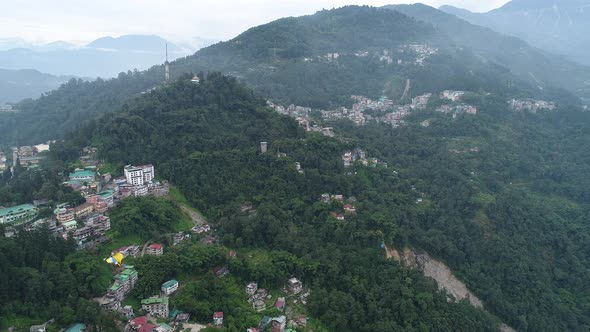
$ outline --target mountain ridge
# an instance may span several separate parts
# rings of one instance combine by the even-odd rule
[[[64,42],[58,42],[37,46],[14,48],[0,51],[0,61],[2,68],[16,70],[29,68],[55,75],[73,75],[81,77],[114,77],[121,72],[133,69],[146,70],[155,64],[165,62],[166,44],[168,44],[169,61],[193,53],[183,48],[178,47],[172,43],[158,36],[152,35],[126,35],[118,37],[105,37],[92,41],[84,47],[80,47]]]
[[[538,1],[524,0],[513,0],[502,7],[485,13],[473,13],[467,10],[449,6],[441,6],[440,9],[464,19],[474,24],[487,27],[502,33],[518,37],[526,41],[530,44],[546,51],[567,56],[571,60],[590,66],[590,38],[585,32],[590,30],[590,2],[586,0],[557,1],[553,0]]]

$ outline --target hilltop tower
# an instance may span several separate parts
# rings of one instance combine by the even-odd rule
[[[167,84],[170,80],[170,76],[169,65],[168,56],[167,43],[166,45],[166,53],[165,70],[165,81]]]

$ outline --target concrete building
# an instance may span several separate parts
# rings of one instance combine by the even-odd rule
[[[251,282],[246,286],[245,290],[247,294],[251,296],[255,294],[258,289],[258,284],[255,282]]]
[[[289,279],[287,283],[287,287],[290,293],[293,294],[297,294],[301,292],[303,288],[302,282],[298,279],[294,277],[290,279]]]
[[[124,167],[124,174],[128,184],[135,186],[144,184],[144,180],[143,173],[142,169],[129,165],[128,165]]]
[[[30,204],[25,204],[3,209],[0,209],[0,224],[20,224],[28,222],[33,220],[37,217],[38,213],[38,209],[34,206]]]
[[[268,148],[268,143],[266,142],[260,142],[261,153],[266,153]]]
[[[158,244],[154,243],[156,244],[151,244],[146,250],[146,254],[151,255],[157,255],[155,256],[163,255],[163,246],[160,244]]]
[[[138,168],[140,168],[142,170],[144,179],[144,183],[151,183],[153,180],[155,176],[155,172],[154,167],[152,164],[148,164],[146,165],[138,166]]]
[[[95,174],[93,171],[81,169],[76,169],[74,172],[69,174],[69,180],[71,181],[75,181],[86,182],[94,180],[95,176]]]
[[[164,296],[168,296],[175,292],[178,289],[179,285],[178,281],[173,279],[166,282],[161,286],[161,291]]]
[[[214,312],[213,317],[213,324],[216,326],[221,326],[223,325],[224,313],[222,312]]]
[[[146,164],[148,165],[136,166],[138,167],[129,165],[125,166],[124,170],[124,174],[126,179],[127,184],[134,186],[140,186],[151,183],[155,177],[155,173],[154,166],[150,164]]]
[[[169,314],[168,297],[151,297],[141,301],[142,309],[149,313],[150,315],[163,318],[167,318]]]

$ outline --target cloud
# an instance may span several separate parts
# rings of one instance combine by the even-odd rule
[[[189,43],[197,37],[225,40],[233,37],[247,29],[286,16],[297,16],[311,14],[319,10],[354,4],[380,6],[388,4],[414,2],[401,0],[293,0],[287,1],[265,0],[136,0],[113,0],[91,1],[67,0],[11,0],[3,3],[0,15],[0,38],[20,38],[37,43],[61,40],[83,44],[100,37],[109,35],[116,36],[127,34],[155,34],[178,42]],[[476,11],[486,11],[502,5],[508,0],[424,0],[428,4],[434,6],[450,4]]]

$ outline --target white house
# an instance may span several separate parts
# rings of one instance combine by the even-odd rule
[[[178,281],[173,279],[166,282],[161,286],[161,291],[163,295],[167,296],[173,293],[178,289],[179,285]]]

